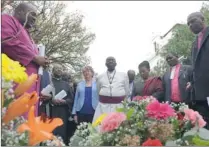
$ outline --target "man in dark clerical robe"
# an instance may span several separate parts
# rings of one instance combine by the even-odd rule
[[[37,75],[39,66],[44,66],[48,64],[48,60],[44,57],[38,55],[38,49],[34,42],[29,34],[28,30],[32,28],[34,25],[36,18],[37,14],[36,13],[36,9],[32,4],[26,3],[20,3],[16,8],[14,12],[14,16],[12,16],[5,14],[2,15],[1,28],[2,53],[4,53],[13,60],[17,61],[26,68],[26,71],[29,77],[32,73]],[[28,92],[37,91],[38,93],[39,86],[38,82],[37,82],[30,88]],[[38,108],[38,103],[36,106],[36,114],[37,116]],[[25,118],[27,118],[27,116],[25,113]]]
[[[194,90],[193,104],[193,108],[201,114],[207,123],[206,128],[209,129],[209,64],[208,66],[209,60],[209,27],[207,26],[206,25],[204,21],[205,21],[203,14],[200,12],[195,12],[191,14],[190,14],[187,19],[187,23],[190,29],[193,33],[197,35],[193,45],[192,52],[192,58],[193,74],[193,78],[192,82],[187,86],[189,87],[193,86],[192,87]]]
[[[62,78],[62,72],[63,70],[61,66],[59,65],[54,65],[52,72],[52,82],[55,89],[55,95],[62,91],[63,89],[67,94],[67,96],[62,99],[55,99],[53,96],[51,103],[51,117],[54,118],[61,118],[63,122],[63,125],[59,127],[56,128],[53,132],[54,134],[62,137],[65,144],[68,145],[69,137],[69,131],[71,131],[69,125],[69,117],[70,117],[73,104],[73,97],[71,89],[68,82],[64,81]]]

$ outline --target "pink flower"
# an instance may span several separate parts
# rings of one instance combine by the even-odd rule
[[[152,96],[135,96],[133,99],[133,101],[139,101],[147,99],[152,100],[156,100],[156,98]]]
[[[148,104],[146,108],[148,117],[154,118],[157,119],[165,119],[167,118],[175,115],[175,111],[169,104],[165,103],[160,103],[159,101],[155,100]]]
[[[101,132],[109,132],[113,130],[118,128],[122,122],[126,120],[126,115],[124,113],[118,112],[111,112],[113,113],[109,113],[108,116],[105,117],[101,124]]]
[[[184,119],[189,120],[190,120],[193,125],[197,124],[196,123],[197,121],[198,126],[201,128],[205,126],[206,124],[206,123],[203,118],[198,112],[191,109],[184,109],[184,113],[185,113]]]
[[[135,96],[133,99],[133,101],[139,101],[147,98],[147,96]]]

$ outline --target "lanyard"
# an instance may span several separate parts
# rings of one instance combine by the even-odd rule
[[[110,86],[110,95],[112,98],[112,86],[111,85],[115,76],[116,71],[115,70],[112,78],[111,80],[110,77],[107,71],[107,75]]]
[[[108,73],[107,71],[107,75],[109,83],[110,84],[112,84],[113,80],[115,76],[116,71],[115,70],[112,78],[111,80],[110,77]]]

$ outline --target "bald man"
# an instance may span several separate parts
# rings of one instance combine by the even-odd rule
[[[9,57],[14,60],[19,62],[20,64],[26,68],[27,73],[29,77],[32,73],[37,74],[39,66],[44,66],[48,64],[48,60],[44,57],[38,56],[38,49],[34,42],[29,34],[28,30],[32,28],[34,26],[37,14],[36,9],[36,7],[28,3],[20,3],[16,8],[14,12],[14,16],[12,16],[5,14],[2,15],[1,31],[2,31],[1,37],[2,39],[2,53],[4,53]],[[37,91],[38,93],[39,89],[39,82],[37,82],[30,88],[28,92]],[[38,105],[37,103],[36,116],[38,113]],[[25,118],[27,118],[27,116],[25,113]]]
[[[209,64],[208,66],[209,60],[209,27],[205,25],[205,20],[203,14],[199,12],[195,12],[191,14],[190,14],[187,19],[187,23],[190,29],[196,36],[196,38],[193,45],[192,51],[192,55],[193,75],[193,79],[192,84],[191,84],[194,90],[193,105],[194,109],[200,113],[204,118],[207,122],[207,126],[205,126],[209,129],[209,78]]]

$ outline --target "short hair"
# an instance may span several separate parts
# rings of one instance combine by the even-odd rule
[[[87,70],[90,70],[94,76],[94,71],[92,67],[90,66],[86,66],[82,69],[82,73],[83,72]]]
[[[150,65],[148,61],[145,61],[141,62],[138,66],[138,68],[145,67],[148,69],[150,69]]]
[[[21,3],[15,8],[15,12],[17,12],[21,10],[24,10],[28,7],[32,7],[37,8],[34,4],[27,2],[23,2]]]
[[[204,22],[204,17],[203,13],[199,12],[195,12],[191,13],[187,18],[187,22],[189,18],[193,16],[195,16],[201,18]]]
[[[135,73],[135,71],[133,70],[128,70],[127,74],[132,73],[136,74]]]
[[[56,63],[54,64],[53,65],[52,70],[56,69],[57,68],[63,68],[62,65],[61,65],[57,63]]]
[[[171,52],[173,51],[170,52],[166,55],[170,54],[176,57],[177,58],[179,58],[179,56],[177,52]]]

